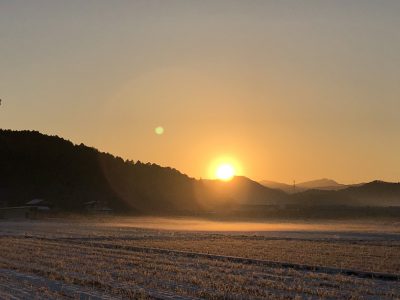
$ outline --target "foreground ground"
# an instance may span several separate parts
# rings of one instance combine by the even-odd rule
[[[98,220],[55,220],[23,222],[0,221],[0,299],[62,298],[101,299],[149,298],[164,299],[243,299],[304,298],[308,299],[333,298],[400,299],[400,231],[397,223],[336,223],[326,224],[300,223],[248,223],[214,222],[179,219],[124,219]]]

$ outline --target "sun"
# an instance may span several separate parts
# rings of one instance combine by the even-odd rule
[[[216,177],[221,180],[225,181],[229,181],[230,180],[234,177],[235,173],[235,170],[233,166],[229,164],[223,164],[219,166],[218,166],[216,170]]]
[[[229,181],[236,176],[243,174],[243,170],[241,162],[233,155],[229,154],[224,154],[218,156],[211,161],[208,167],[208,178],[216,179],[224,181]]]

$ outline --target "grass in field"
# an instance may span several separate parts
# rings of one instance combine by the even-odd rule
[[[204,237],[196,238],[195,236],[143,239],[131,241],[131,240],[110,241],[119,245],[129,245],[207,253],[210,254],[234,256],[267,260],[280,261],[302,264],[317,265],[377,272],[400,273],[400,242],[395,243],[381,242],[377,243],[361,242],[341,242],[290,240],[271,240],[258,237],[227,236],[221,235],[208,238]]]
[[[71,222],[61,223],[43,222],[19,224],[13,227],[0,227],[0,268],[17,270],[24,273],[33,273],[47,278],[96,289],[115,296],[134,299],[150,297],[160,291],[182,296],[212,299],[260,299],[307,298],[333,297],[342,299],[372,297],[383,299],[400,298],[400,286],[395,282],[358,278],[339,274],[335,275],[280,267],[272,267],[261,264],[248,264],[209,257],[187,256],[174,252],[164,252],[160,253],[129,249],[129,247],[148,247],[268,260],[380,272],[399,273],[400,253],[400,242],[396,240],[379,239],[375,240],[352,239],[348,240],[336,240],[320,238],[313,240],[302,237],[288,238],[284,235],[272,236],[267,234],[251,233],[191,232],[154,230],[102,224]],[[121,246],[111,250],[110,245]]]
[[[382,297],[389,297],[393,294],[400,296],[400,290],[392,283],[382,284],[378,282],[337,275],[331,275],[297,271],[283,268],[266,268],[265,266],[247,265],[204,258],[190,258],[172,254],[153,254],[101,248],[101,246],[90,243],[81,245],[70,245],[68,241],[57,242],[20,238],[2,238],[0,249],[2,256],[0,260],[0,267],[16,269],[25,272],[32,272],[52,279],[64,281],[68,283],[95,287],[109,293],[127,298],[138,298],[141,290],[162,290],[169,291],[175,294],[218,299],[235,296],[241,298],[275,298],[299,295],[306,296],[347,298],[351,295],[378,295]]]

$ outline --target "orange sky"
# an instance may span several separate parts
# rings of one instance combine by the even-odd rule
[[[238,173],[257,180],[268,179],[285,182],[300,181],[326,177],[349,183],[378,179],[400,181],[400,117],[400,86],[398,82],[400,75],[400,1],[388,1],[251,1],[121,1],[116,4],[101,0],[93,2],[67,1],[35,1],[35,4],[9,1],[0,3],[0,98],[4,99],[0,111],[0,128],[33,129],[46,133],[58,135],[129,159],[154,162],[166,166],[172,166],[196,178],[212,176],[210,168],[216,160],[225,157],[237,164]],[[161,135],[155,134],[154,129],[162,125],[166,131]]]

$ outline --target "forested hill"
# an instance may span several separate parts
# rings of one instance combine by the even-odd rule
[[[83,211],[85,202],[96,200],[104,202],[116,212],[155,214],[186,213],[193,214],[214,210],[223,211],[245,204],[276,204],[286,199],[287,195],[283,192],[267,188],[245,177],[239,177],[227,183],[216,180],[196,180],[172,168],[164,167],[154,164],[129,161],[81,144],[77,145],[57,136],[48,136],[35,131],[22,131],[0,130],[0,201],[7,201],[8,206],[22,205],[31,199],[42,198],[52,203],[60,210]]]
[[[110,207],[117,211],[144,212],[162,212],[195,210],[199,208],[195,195],[194,188],[195,180],[171,168],[161,167],[155,164],[127,161],[107,153],[102,153],[95,149],[82,144],[76,145],[57,136],[49,136],[33,131],[22,131],[0,130],[0,200],[7,201],[9,205],[21,205],[34,198],[45,198],[61,209],[70,210],[81,210],[85,202],[95,200],[106,201]]]

